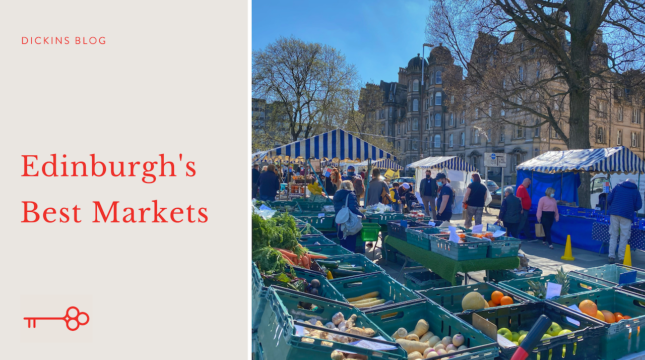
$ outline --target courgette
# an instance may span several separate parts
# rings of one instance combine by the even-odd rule
[[[316,260],[316,261],[320,266],[324,266],[328,269],[335,269],[339,268],[339,264],[338,261],[332,261]]]
[[[330,269],[330,270],[334,276],[335,277],[339,277],[357,275],[363,274],[363,272],[359,271],[354,271],[342,269]]]
[[[353,271],[364,272],[364,268],[363,267],[355,266],[356,267],[348,266],[339,266],[338,269]]]

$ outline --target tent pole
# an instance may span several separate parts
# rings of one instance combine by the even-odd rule
[[[605,204],[604,215],[608,214],[607,213],[607,209],[608,197],[609,196],[607,193],[606,198]],[[611,188],[611,175],[608,171],[608,181],[610,185]],[[639,175],[640,177],[640,174]]]
[[[364,201],[363,206],[366,207],[367,205],[367,197],[369,188],[369,184],[371,180],[372,165],[371,164],[371,158],[368,158],[368,165],[366,177],[367,178],[367,182],[365,186]],[[360,198],[359,200],[359,206],[360,204]]]
[[[561,186],[560,193],[561,191],[560,201],[562,201],[563,185],[563,172],[561,172]]]
[[[532,171],[531,174],[531,185],[533,185],[533,177],[534,171]],[[530,195],[532,199],[533,192],[533,188],[535,187],[531,186],[530,189],[531,187],[531,191]]]

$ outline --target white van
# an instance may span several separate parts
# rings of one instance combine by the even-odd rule
[[[591,180],[590,194],[591,200],[591,207],[595,208],[599,202],[599,195],[603,193],[603,186],[608,180],[608,176],[605,174],[596,174]],[[639,174],[614,174],[609,177],[610,187],[610,192],[615,185],[628,179],[633,179],[637,183],[642,199],[645,194],[645,174],[641,174],[640,179],[640,184],[638,184]],[[645,205],[637,212],[640,214],[645,214]]]

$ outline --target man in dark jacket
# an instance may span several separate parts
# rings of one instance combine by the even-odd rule
[[[257,164],[253,166],[252,171],[252,198],[255,198],[257,194],[258,181],[259,181],[260,174],[259,169],[259,164],[258,166]]]
[[[426,175],[425,179],[420,179],[420,193],[423,203],[426,216],[430,216],[430,213],[432,213],[432,218],[436,220],[436,214],[435,199],[437,195],[437,187],[435,181],[435,179],[431,177],[431,170],[426,170]]]
[[[503,220],[503,226],[507,228],[508,235],[517,238],[519,237],[519,225],[522,215],[522,207],[521,200],[513,194],[513,188],[509,186],[506,188],[504,193],[505,197],[502,202],[497,223]]]
[[[280,182],[278,177],[275,173],[275,167],[272,163],[267,167],[267,171],[262,173],[259,178],[258,182],[259,186],[259,192],[260,200],[265,201],[274,201],[276,195],[280,188]]]
[[[642,202],[639,191],[633,180],[628,179],[619,184],[613,189],[609,195],[608,200],[610,219],[610,227],[609,264],[615,263],[615,254],[619,231],[620,229],[620,243],[618,247],[618,254],[619,262],[622,263],[624,259],[626,246],[631,236],[631,226],[633,221],[634,213],[642,207]]]

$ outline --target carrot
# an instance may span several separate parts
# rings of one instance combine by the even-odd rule
[[[310,253],[306,255],[311,259],[327,259],[327,256],[314,254]]]
[[[282,256],[285,260],[285,261],[291,265],[295,265],[288,257],[283,254],[281,254]]]
[[[310,269],[310,265],[311,261],[306,255],[304,255],[300,257],[300,264],[307,269]]]
[[[289,258],[293,261],[298,259],[298,256],[292,252],[289,251],[284,249],[276,248],[276,250],[277,250],[283,254],[283,255],[288,257]]]

